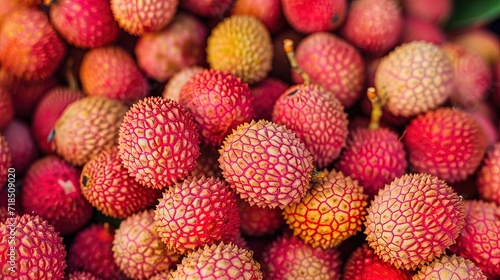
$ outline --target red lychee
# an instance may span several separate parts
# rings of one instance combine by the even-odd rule
[[[488,152],[485,157],[484,161],[477,175],[477,186],[480,197],[486,201],[490,201],[494,202],[498,205],[500,205],[500,142],[497,142]]]
[[[402,0],[401,2],[403,6],[405,13],[411,16],[416,17],[429,22],[434,23],[442,23],[446,22],[451,14],[453,6],[453,0],[442,0],[438,1],[428,0]]]
[[[270,209],[272,208],[264,207],[252,206],[248,203],[243,200],[239,199],[238,202],[238,208],[241,221],[240,229],[242,233],[248,236],[257,236],[272,235],[282,228],[284,224],[284,220],[282,214],[282,210],[278,208]]]
[[[275,103],[278,98],[288,89],[289,85],[278,79],[272,78],[266,78],[266,79],[250,88],[251,90],[253,98],[253,104],[255,113],[257,119],[264,119],[270,121],[272,118],[272,111]]]
[[[11,170],[12,166],[12,154],[9,147],[8,143],[4,136],[0,133],[0,189],[2,189],[6,183],[8,178],[8,171]]]
[[[162,93],[162,97],[167,99],[171,99],[178,102],[180,94],[182,88],[189,79],[203,70],[206,69],[200,66],[190,66],[192,67],[187,67],[174,74],[167,82]]]
[[[287,22],[296,30],[302,33],[311,33],[325,31],[332,31],[338,28],[343,23],[346,17],[347,7],[347,0],[323,0],[315,1],[293,0],[281,0],[282,10]]]
[[[37,158],[38,154],[34,138],[31,132],[30,127],[26,122],[20,120],[14,119],[3,131],[5,139],[8,143],[9,148],[12,155],[12,163],[11,167],[15,169],[17,175],[19,176],[23,175],[26,170],[33,161]]]
[[[268,28],[270,32],[275,32],[284,26],[284,18],[282,13],[281,4],[281,0],[236,0],[233,7],[231,11],[231,15],[248,15],[253,16],[257,18]]]
[[[443,30],[437,24],[433,23],[417,18],[406,16],[405,18],[404,27],[401,38],[400,43],[407,43],[413,41],[424,41],[436,44],[440,44],[446,41],[446,36]]]
[[[15,112],[11,94],[7,89],[1,86],[0,87],[0,129],[3,129],[13,120]]]
[[[215,18],[223,18],[226,12],[233,4],[234,0],[181,0],[179,6],[193,14],[204,17]]]
[[[455,255],[449,256],[445,255],[435,260],[428,265],[423,266],[419,272],[413,276],[412,280],[441,279],[471,280],[487,280],[486,276],[483,273],[479,267],[475,265],[472,261],[463,257]]]

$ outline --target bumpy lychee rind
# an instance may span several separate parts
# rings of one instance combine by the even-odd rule
[[[59,232],[63,235],[74,233],[86,224],[92,216],[93,210],[92,206],[84,198],[79,187],[80,169],[70,165],[62,159],[54,155],[49,155],[35,161],[29,168],[26,173],[22,188],[22,198],[21,202],[26,213],[33,213],[47,220]]]
[[[239,247],[231,243],[221,242],[217,244],[207,245],[199,249],[188,254],[177,267],[177,268],[172,274],[172,278],[175,280],[200,279],[204,278],[217,280],[230,279],[253,280],[263,280],[263,275],[260,269],[261,267],[259,263],[253,259],[253,252]]]
[[[201,247],[222,241],[227,242],[232,242],[239,230],[240,220],[237,206],[236,195],[225,182],[217,178],[209,177],[190,177],[181,183],[179,183],[163,193],[163,198],[159,200],[154,217],[157,231],[162,241],[166,244],[168,248],[182,254],[195,250]]]
[[[15,110],[13,101],[11,96],[11,92],[10,92],[5,88],[2,86],[0,86],[0,129],[2,129],[10,123],[13,119],[15,114]]]
[[[188,110],[193,116],[202,137],[202,142],[209,145],[218,146],[222,143],[224,137],[240,124],[251,120],[255,114],[253,108],[253,100],[249,86],[234,75],[223,71],[210,69],[200,72],[187,81],[181,90],[178,103]]]
[[[189,176],[196,177],[200,177],[204,176],[207,177],[211,177],[222,178],[222,170],[220,169],[218,159],[220,155],[216,147],[206,146],[200,146],[200,155],[197,159],[197,163],[194,169],[190,172]]]
[[[187,67],[174,74],[167,82],[162,93],[162,97],[166,99],[170,99],[174,100],[178,102],[180,94],[182,88],[189,79],[204,70],[204,68],[200,66],[190,66],[192,67]]]
[[[347,116],[342,105],[339,101],[331,92],[327,92],[324,88],[316,84],[299,84],[291,87],[280,96],[273,107],[272,118],[273,122],[285,126],[297,135],[311,153],[317,168],[323,168],[327,166],[340,155],[341,150],[345,147],[346,141],[348,134],[348,121]]]
[[[454,253],[475,263],[489,279],[498,279],[500,276],[500,256],[498,243],[500,243],[500,206],[492,202],[487,202],[480,200],[465,201],[465,210],[466,214],[465,221],[465,225],[462,231],[458,237],[455,244],[449,249]]]
[[[84,165],[93,156],[97,155],[102,149],[114,146],[117,142],[120,124],[128,109],[122,102],[104,97],[96,96],[87,96],[76,101],[68,105],[55,124],[53,133],[54,133],[53,143],[56,153],[69,163],[79,166]]]
[[[398,135],[394,132],[386,128],[372,129],[358,128],[350,132],[347,144],[335,166],[340,171],[358,181],[361,186],[363,186],[364,192],[372,198],[378,191],[397,177],[401,176],[405,173],[407,165],[406,154],[403,143],[398,139]]]
[[[278,206],[281,210],[288,204],[300,201],[308,190],[314,168],[312,155],[296,135],[284,126],[263,120],[257,122],[253,121],[239,125],[233,133],[227,136],[220,150],[219,162],[224,178],[239,195],[243,199],[251,205],[274,208]]]
[[[284,16],[288,23],[296,30],[302,33],[311,33],[325,31],[332,31],[338,28],[343,23],[346,16],[347,8],[348,5],[346,0],[319,0],[315,1],[293,0],[281,0],[282,8]]]
[[[460,256],[452,255],[451,256],[443,255],[443,256],[435,260],[431,263],[422,267],[413,277],[412,280],[423,280],[428,279],[445,280],[449,279],[466,280],[485,280],[487,279],[479,267],[478,267],[471,261]]]
[[[365,235],[369,245],[381,259],[397,267],[412,270],[418,268],[444,253],[446,249],[453,244],[464,226],[465,212],[464,202],[446,182],[428,174],[405,174],[384,187],[373,199],[370,206],[367,210]]]
[[[244,200],[238,199],[238,207],[240,216],[241,224],[240,226],[241,232],[247,236],[258,236],[271,235],[281,229],[284,224],[284,220],[282,214],[282,210],[278,208],[272,209],[268,207],[259,207],[255,205],[251,206]]]
[[[261,81],[266,77],[272,66],[273,50],[270,33],[263,23],[251,16],[243,16],[235,15],[227,18],[216,26],[212,31],[207,40],[207,60],[211,69],[226,71],[240,78],[243,82],[251,84]]]
[[[133,215],[124,220],[116,231],[113,243],[113,253],[116,265],[129,277],[135,279],[146,279],[162,271],[172,268],[179,259],[181,257],[173,251],[166,248],[158,235],[154,217],[154,210],[150,209]]]
[[[477,186],[479,195],[483,200],[495,202],[498,205],[500,205],[500,143],[496,143],[493,147],[487,154],[478,173],[477,178]]]
[[[361,230],[362,224],[366,211],[368,195],[363,193],[363,187],[358,185],[357,181],[334,170],[329,171],[325,170],[325,177],[314,182],[306,195],[297,203],[292,203],[283,209],[283,214],[286,222],[293,231],[293,233],[314,247],[320,247],[324,249],[331,248],[339,245],[341,242],[354,235]]]
[[[104,150],[87,162],[84,166],[80,176],[80,186],[83,196],[98,210],[105,215],[115,218],[125,218],[131,215],[154,205],[161,194],[161,190],[157,189],[148,188],[138,183],[133,177],[129,176],[127,169],[123,167],[122,162],[118,154],[118,148],[116,146]]]
[[[196,160],[200,153],[200,147],[199,134],[195,126],[192,115],[175,101],[158,97],[148,97],[134,104],[126,114],[120,127],[118,143],[120,157],[123,165],[134,178],[141,184],[153,188],[162,189],[172,185],[177,181],[185,179],[196,166]]]
[[[406,133],[404,137],[404,143],[408,152],[410,165],[415,172],[429,173],[438,177],[450,183],[453,183],[465,180],[468,176],[475,172],[481,163],[487,148],[487,139],[483,129],[471,116],[461,110],[444,107],[426,113],[418,116],[412,120],[406,129]]]
[[[148,279],[151,280],[172,280],[172,274],[174,270],[172,269],[170,270],[166,270],[159,273],[155,275]]]
[[[101,280],[101,278],[96,277],[90,273],[89,272],[85,272],[79,271],[81,272],[75,272],[68,274],[67,279],[68,280]]]
[[[12,165],[12,154],[9,148],[8,143],[3,135],[0,134],[0,189],[2,189],[7,182],[8,178],[8,173],[10,169],[11,171]],[[13,174],[15,175],[14,171]]]
[[[15,169],[15,173],[19,176],[22,176],[30,165],[33,163],[38,156],[38,150],[36,147],[35,141],[30,128],[29,124],[19,119],[13,119],[10,123],[3,131],[5,139],[8,143],[10,151],[12,155],[12,163],[11,167]]]
[[[409,117],[417,115],[436,108],[447,100],[452,93],[454,86],[454,77],[452,64],[442,49],[434,44],[422,41],[415,41],[397,46],[392,52],[382,58],[375,74],[375,85],[379,98],[384,102],[388,111],[397,116]]]
[[[366,77],[364,61],[358,50],[347,42],[331,33],[319,32],[310,35],[299,42],[296,51],[296,59],[299,66],[310,78],[313,83],[317,83],[323,86],[341,102],[346,107],[352,106],[361,96]],[[293,72],[293,80],[298,83],[303,79],[295,72]]]
[[[38,216],[25,214],[26,215],[13,217],[4,223],[0,223],[0,270],[5,280],[24,279],[49,279],[60,280],[64,279],[66,266],[66,252],[62,239],[52,225]],[[14,272],[10,271],[12,259],[15,266]],[[9,254],[14,254],[13,260]],[[10,249],[14,246],[14,250]]]
[[[274,105],[276,101],[290,86],[281,80],[276,78],[266,78],[266,79],[255,85],[251,89],[253,100],[254,109],[257,119],[264,119],[270,121],[272,120],[272,113]]]
[[[338,280],[342,277],[340,273],[341,267],[341,262],[339,254],[336,249],[323,249],[319,247],[314,248],[297,237],[288,235],[278,237],[263,253],[262,270],[266,279],[274,280],[285,279],[310,279],[333,280]]]

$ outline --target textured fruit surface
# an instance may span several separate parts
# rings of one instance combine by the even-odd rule
[[[32,213],[38,215],[49,222],[59,232],[63,235],[74,233],[89,221],[93,212],[92,206],[84,198],[79,187],[79,179],[81,171],[77,168],[70,165],[60,158],[54,155],[49,155],[39,159],[31,165],[26,174],[22,189],[22,204],[26,213]]]
[[[364,244],[353,251],[347,260],[343,268],[342,280],[410,280],[413,274],[411,272],[397,268],[379,258],[375,253],[373,249],[366,244]]]
[[[346,21],[342,26],[341,33],[344,37],[354,45],[365,52],[376,54],[384,54],[395,46],[399,40],[402,32],[404,23],[402,11],[397,0],[360,0],[352,2],[349,8]]]
[[[264,120],[241,124],[226,138],[220,151],[219,163],[225,179],[238,194],[243,199],[251,205],[274,208],[278,207],[282,209],[290,203],[297,202],[304,196],[309,186],[314,166],[312,156],[298,137],[284,126]]]
[[[266,77],[271,68],[273,53],[272,43],[270,34],[264,24],[254,17],[248,16],[231,16],[218,24],[211,32],[207,41],[207,60],[211,69],[226,71],[240,78],[243,82],[251,84],[261,81]]]
[[[66,108],[55,124],[54,129],[53,143],[56,153],[69,163],[80,166],[84,165],[91,157],[96,155],[103,149],[116,145],[121,121],[126,113],[128,108],[120,101],[98,96],[87,96],[71,103]]]
[[[253,108],[253,100],[250,89],[246,83],[234,75],[223,71],[210,69],[200,72],[187,81],[181,90],[178,103],[188,110],[192,114],[200,132],[203,143],[215,146],[219,146],[222,142],[225,136],[240,124],[251,120],[255,114]]]
[[[464,226],[465,210],[463,201],[446,182],[428,174],[405,174],[384,187],[373,199],[370,206],[367,210],[365,235],[369,245],[381,259],[399,268],[411,270],[418,268],[444,253],[449,246],[455,243],[455,240]]]
[[[200,66],[190,66],[192,67],[187,67],[174,74],[167,82],[164,89],[162,93],[162,97],[166,99],[171,99],[178,102],[180,94],[182,88],[189,79],[204,70],[204,68]]]
[[[348,43],[335,35],[324,32],[319,32],[308,36],[300,41],[297,47],[296,54],[297,63],[304,72],[308,74],[312,82],[322,85],[342,103],[345,107],[350,107],[360,98],[366,78],[364,62],[358,50]],[[293,80],[297,83],[301,83],[302,79],[293,71]]]
[[[11,93],[5,88],[1,86],[0,87],[0,129],[4,128],[11,122],[14,117],[15,112],[13,102],[11,95]]]
[[[64,279],[66,266],[66,252],[62,239],[52,225],[38,216],[25,214],[8,220],[4,223],[0,223],[0,270],[5,280],[24,279],[49,279],[60,280]],[[14,257],[15,268],[13,273],[9,262],[13,260],[9,254],[13,245],[14,249]]]
[[[32,81],[40,81],[48,78],[55,73],[61,64],[65,56],[67,51],[65,43],[59,36],[51,25],[47,16],[42,10],[36,7],[15,9],[4,21],[0,28],[0,62],[3,67],[19,78]]]
[[[339,280],[341,276],[340,272],[341,268],[341,261],[339,257],[339,253],[334,249],[329,249],[325,250],[319,247],[314,248],[304,242],[295,236],[287,235],[280,237],[269,246],[263,254],[262,269],[264,273],[265,279],[275,280],[284,279],[307,279],[330,280]]]
[[[415,41],[398,46],[381,60],[375,74],[375,84],[379,97],[385,102],[385,106],[393,115],[407,117],[414,116],[435,108],[442,104],[451,95],[454,88],[454,81],[453,68],[451,63],[442,49],[434,44],[422,41]]]
[[[343,150],[341,155],[335,166],[340,171],[358,181],[363,188],[365,193],[372,198],[378,191],[397,177],[401,176],[405,173],[407,165],[406,154],[403,144],[396,133],[386,128],[372,129],[358,128],[351,131],[347,143],[347,147]]]
[[[203,17],[216,18],[220,18],[224,17],[225,12],[230,8],[234,0],[182,0],[180,2],[180,6],[188,11],[192,13]]]
[[[363,193],[363,187],[358,185],[358,182],[343,174],[334,170],[329,171],[325,170],[325,177],[314,182],[305,197],[302,198],[300,202],[290,204],[283,209],[283,214],[286,221],[293,233],[314,247],[320,247],[324,249],[331,248],[338,246],[341,242],[354,235],[361,230],[363,220],[366,213],[365,208],[367,204],[368,195]]]
[[[262,280],[263,276],[260,268],[260,264],[253,259],[253,252],[239,247],[231,243],[226,243],[222,242],[218,244],[206,245],[204,247],[190,253],[183,259],[181,264],[178,265],[176,270],[172,274],[172,278],[176,280],[186,279],[212,279],[217,280],[230,279],[253,280]]]
[[[432,174],[448,182],[453,183],[465,180],[470,175],[478,168],[481,163],[487,147],[487,141],[485,133],[477,122],[471,117],[461,110],[449,108],[439,108],[433,111],[430,111],[413,119],[407,127],[404,139],[404,143],[409,155],[409,162],[414,171]]]
[[[439,25],[417,18],[406,16],[405,18],[404,27],[401,38],[400,43],[408,43],[412,41],[424,41],[435,44],[440,44],[446,41],[446,36],[444,32]]]
[[[236,199],[236,195],[225,182],[213,177],[189,177],[181,183],[179,183],[163,193],[163,198],[159,200],[159,203],[156,208],[155,218],[156,229],[159,235],[168,248],[184,254],[204,246],[220,242],[220,241],[229,242],[233,241],[238,231],[240,225],[240,221]]]
[[[323,168],[327,166],[340,155],[341,150],[345,147],[348,131],[348,121],[347,116],[342,105],[336,97],[322,87],[316,84],[299,84],[291,87],[280,96],[273,107],[272,118],[273,122],[284,126],[293,131],[300,139],[311,153],[317,168]]]
[[[3,133],[5,138],[8,143],[9,149],[12,155],[12,165],[7,167],[13,167],[19,176],[23,174],[32,162],[37,158],[38,154],[34,138],[31,132],[29,124],[21,120],[15,119],[4,129]]]
[[[479,267],[478,267],[471,261],[460,256],[452,255],[450,256],[444,255],[438,259],[436,259],[431,263],[422,267],[420,271],[415,274],[412,280],[422,280],[429,279],[444,280],[448,279],[467,280],[485,280],[487,279]]]
[[[275,32],[282,28],[284,24],[284,19],[282,14],[281,5],[281,0],[235,0],[234,6],[231,11],[231,15],[246,15],[253,16],[258,19],[268,28],[270,32]]]
[[[131,216],[124,220],[116,231],[113,243],[113,250],[115,262],[128,277],[135,279],[146,279],[164,270],[168,270],[178,261],[180,256],[165,247],[158,235],[154,219],[154,210],[151,209]]]
[[[241,223],[240,228],[242,233],[248,236],[257,236],[272,235],[282,228],[284,222],[281,209],[277,208],[272,209],[267,207],[252,206],[243,200],[239,199],[238,202],[238,208],[240,216]]]
[[[92,273],[86,272],[75,272],[67,275],[67,280],[101,280],[101,278],[96,277],[91,274]]]
[[[9,147],[8,143],[4,136],[5,135],[0,134],[0,189],[2,189],[7,182],[8,180],[8,176],[9,168],[12,168],[12,154]]]
[[[116,21],[118,22],[119,26],[132,35],[139,36],[149,32],[157,31],[168,25],[173,19],[178,7],[179,0],[128,0],[111,0],[111,10]]]
[[[253,102],[255,114],[257,119],[263,119],[271,121],[272,117],[272,111],[275,103],[278,98],[288,89],[289,85],[288,85],[279,79],[273,78],[266,78],[266,79],[252,87],[251,90],[253,98]]]
[[[465,225],[461,233],[456,240],[456,244],[450,248],[452,252],[472,261],[476,264],[489,279],[498,279],[500,276],[500,256],[498,243],[500,243],[500,206],[490,202],[485,202],[481,200],[465,201],[465,208],[466,214],[465,221]]]
[[[196,167],[196,160],[200,153],[199,142],[199,134],[196,128],[191,114],[176,102],[160,97],[150,97],[136,102],[127,113],[120,127],[118,143],[120,157],[123,165],[136,180],[143,185],[154,188],[162,189],[174,184],[178,180],[183,180]]]
[[[159,273],[155,275],[148,279],[151,280],[172,280],[172,274],[174,270],[172,269],[170,270],[166,270]]]
[[[149,94],[149,87],[146,78],[137,65],[133,57],[121,47],[115,46],[107,46],[109,47],[94,48],[87,52],[83,58],[80,69],[80,78],[82,85],[83,91],[90,96],[102,96],[122,101],[127,104],[131,104],[145,97]]]
[[[281,0],[283,13],[288,23],[296,30],[302,33],[311,33],[323,31],[332,31],[338,28],[343,23],[346,16],[347,4],[347,0],[323,0],[315,1],[293,0]]]
[[[139,184],[133,177],[129,176],[128,171],[123,166],[120,158],[118,154],[118,149],[116,146],[103,150],[97,155],[89,160],[83,168],[80,178],[80,186],[83,196],[98,210],[105,215],[115,218],[125,218],[131,215],[154,205],[161,195],[161,191],[157,189],[148,188]]]
[[[479,194],[482,199],[486,201],[490,201],[494,202],[498,205],[500,205],[500,142],[494,145],[492,149],[488,152],[480,169],[477,176],[477,186]]]
[[[110,1],[106,0],[56,0],[50,6],[50,21],[59,34],[69,43],[80,48],[94,48],[104,46],[112,43],[118,38],[119,32],[119,28],[117,23],[113,17],[110,6]]]
[[[197,163],[194,169],[190,172],[189,176],[198,177],[203,177],[201,176],[209,177],[213,177],[222,178],[222,170],[220,169],[218,159],[220,155],[216,147],[208,146],[200,146],[200,155],[197,159]]]

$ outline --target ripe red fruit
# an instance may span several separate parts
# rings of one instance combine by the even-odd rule
[[[11,167],[15,169],[17,175],[19,176],[23,175],[25,171],[33,161],[37,158],[38,154],[34,138],[31,132],[30,127],[26,122],[20,120],[14,119],[4,130],[4,134],[5,138],[8,143],[12,156],[12,163]]]
[[[437,24],[446,22],[451,14],[453,6],[453,0],[442,0],[438,1],[430,0],[401,0],[405,13],[411,16],[419,18],[428,22],[435,23]]]
[[[257,120],[258,119],[272,120],[272,113],[274,105],[277,99],[288,89],[289,85],[278,79],[272,78],[266,78],[266,79],[250,88],[251,90],[253,98],[253,105]]]
[[[480,197],[486,201],[490,201],[494,202],[498,205],[500,205],[500,142],[497,142],[487,154],[477,175],[477,187]]]
[[[8,172],[9,168],[12,168],[12,154],[9,147],[8,143],[4,136],[0,133],[0,189],[2,189],[6,183],[8,178]]]
[[[413,41],[424,41],[436,44],[440,44],[446,41],[446,36],[440,26],[434,23],[428,22],[419,18],[415,18],[410,16],[405,17],[404,27],[401,38],[400,43],[407,43]]]
[[[281,0],[236,0],[233,8],[230,15],[248,15],[253,16],[257,18],[268,28],[270,32],[275,32],[279,30],[284,24],[284,20],[281,7]]]
[[[175,74],[170,78],[166,84],[162,93],[162,97],[167,99],[171,99],[178,102],[182,88],[189,79],[203,70],[205,68],[198,66],[190,66],[192,67],[187,67],[181,70]]]
[[[226,12],[231,6],[234,1],[235,0],[182,0],[179,5],[184,9],[196,15],[204,17],[215,18],[223,18]]]
[[[347,0],[321,0],[315,1],[293,0],[281,0],[283,13],[288,23],[296,30],[302,33],[311,33],[323,31],[332,31],[338,28],[343,23],[346,16],[347,4]]]
[[[240,228],[242,233],[248,236],[258,236],[271,235],[275,233],[282,228],[284,224],[284,220],[282,214],[282,210],[278,208],[270,209],[272,208],[264,207],[252,206],[248,203],[243,200],[239,199],[238,202],[238,206],[241,222]]]
[[[13,119],[14,117],[14,113],[15,113],[12,99],[11,94],[7,89],[1,86],[0,87],[0,129],[4,129]]]

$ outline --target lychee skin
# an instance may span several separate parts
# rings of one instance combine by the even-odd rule
[[[406,129],[406,133],[404,137],[404,143],[409,155],[409,162],[413,170],[416,172],[428,173],[436,176],[450,183],[453,183],[465,180],[468,176],[475,172],[481,163],[487,147],[487,141],[485,133],[477,122],[471,117],[461,110],[443,107],[418,116],[412,120]]]
[[[101,280],[101,278],[96,277],[91,274],[92,273],[86,272],[76,272],[68,274],[67,279],[68,280]]]
[[[231,11],[231,15],[248,15],[253,16],[257,18],[268,28],[270,32],[275,32],[281,29],[285,24],[282,12],[281,5],[281,0],[236,0],[233,7]]]
[[[282,9],[286,20],[294,29],[302,33],[310,33],[326,31],[333,31],[343,24],[346,17],[347,7],[348,5],[346,0],[324,0],[316,1],[292,0],[281,0]]]
[[[497,142],[492,149],[488,151],[480,169],[477,176],[477,188],[480,196],[483,200],[495,202],[498,206],[500,203],[500,142]]]
[[[290,86],[279,79],[273,78],[266,78],[266,79],[250,88],[252,93],[254,109],[257,119],[264,119],[270,121],[272,120],[272,113],[274,105],[276,101]]]
[[[221,241],[228,242],[232,242],[239,230],[240,222],[236,199],[236,195],[225,182],[213,177],[190,177],[181,183],[179,183],[163,193],[163,198],[159,200],[154,218],[157,232],[168,248],[182,254],[195,250],[205,245],[217,243]]]
[[[381,259],[399,268],[413,270],[431,261],[435,258],[445,253],[445,250],[453,244],[464,226],[465,212],[464,202],[445,181],[441,180],[434,176],[426,174],[405,174],[384,187],[373,199],[370,206],[367,210],[365,235],[369,245]]]
[[[465,210],[466,214],[465,221],[465,225],[462,231],[458,237],[455,245],[450,248],[452,252],[475,263],[489,279],[497,279],[500,275],[500,257],[498,244],[500,243],[500,206],[492,202],[487,202],[480,200],[465,201]]]
[[[131,35],[140,36],[146,33],[157,31],[168,25],[173,19],[177,11],[179,0],[145,0],[147,1],[135,0],[131,1],[127,0],[111,0],[111,10],[115,19],[121,28],[122,28]]]
[[[178,103],[191,112],[197,125],[202,137],[202,142],[209,145],[216,146],[221,144],[225,136],[240,124],[251,120],[255,115],[253,108],[253,99],[249,86],[234,75],[223,71],[210,69],[200,72],[187,81],[181,90]]]
[[[13,120],[15,112],[14,107],[13,101],[11,95],[11,94],[7,89],[0,85],[0,129],[4,128]]]
[[[312,83],[316,83],[321,85],[337,98],[346,107],[350,107],[360,98],[365,83],[366,75],[364,62],[359,51],[347,42],[333,34],[324,32],[319,32],[310,35],[300,41],[297,47],[296,54],[297,63],[305,73],[309,75]],[[292,77],[296,83],[301,83],[302,79],[294,70]]]
[[[440,44],[446,41],[446,36],[444,32],[439,25],[417,18],[409,16],[405,16],[404,29],[401,38],[400,43],[408,43],[412,41],[424,41],[429,42],[435,44]]]
[[[357,181],[334,170],[328,171],[325,170],[325,177],[313,183],[310,189],[300,202],[290,204],[284,208],[283,213],[286,222],[296,235],[314,247],[320,247],[324,249],[331,248],[338,246],[341,242],[354,235],[361,230],[362,224],[366,211],[368,195],[363,193],[363,187],[358,185]]]
[[[453,0],[440,0],[442,1],[424,0],[415,1],[413,0],[403,0],[401,2],[405,11],[408,15],[416,17],[426,21],[438,24],[446,22],[452,12],[453,4]]]
[[[120,157],[123,165],[128,171],[140,184],[153,188],[162,189],[172,185],[179,180],[183,180],[196,167],[196,160],[200,154],[200,147],[199,134],[195,126],[192,115],[177,102],[159,97],[148,97],[134,104],[126,114],[120,127],[118,143]]]
[[[217,280],[230,279],[253,280],[262,280],[263,276],[260,269],[261,267],[259,263],[253,259],[253,252],[239,247],[231,243],[221,242],[217,244],[207,245],[199,249],[188,254],[183,258],[182,263],[178,265],[176,270],[172,274],[172,279],[176,280],[199,279],[212,279]]]
[[[30,127],[26,122],[16,119],[14,119],[4,130],[4,134],[5,138],[8,143],[12,156],[12,165],[8,167],[14,168],[17,175],[21,176],[38,156],[38,151],[36,147],[35,141],[31,132]]]
[[[174,74],[167,82],[162,93],[162,97],[166,99],[171,99],[178,102],[182,88],[189,79],[204,70],[204,68],[200,66],[190,66],[192,67],[187,67]]]
[[[440,258],[435,260],[431,263],[422,267],[420,271],[419,271],[413,276],[412,280],[438,279],[438,280],[443,279],[472,280],[487,280],[486,276],[483,273],[480,268],[475,265],[472,261],[463,257],[455,255],[448,256],[444,255]]]
[[[199,16],[211,18],[223,18],[226,11],[230,8],[232,4],[235,0],[182,0],[180,2],[180,6],[191,13]]]
[[[0,189],[2,189],[7,182],[8,178],[8,171],[11,170],[12,166],[12,154],[9,147],[8,143],[4,136],[0,133]]]
[[[241,224],[240,226],[241,232],[247,236],[260,236],[271,235],[275,233],[282,228],[284,224],[284,220],[282,214],[282,210],[278,208],[273,209],[266,207],[251,206],[243,200],[239,199],[238,202],[238,207],[240,216]]]
[[[50,19],[53,26],[67,42],[79,48],[95,48],[104,46],[112,43],[118,38],[119,32],[119,28],[117,22],[115,21],[111,12],[110,3],[108,0],[59,0],[50,4]]]
[[[382,99],[388,111],[397,116],[409,117],[417,115],[436,108],[446,101],[451,94],[454,88],[454,77],[452,64],[442,49],[434,44],[422,41],[414,41],[399,46],[381,60],[375,74],[375,86],[380,99]]]
[[[4,223],[0,223],[0,270],[5,280],[24,279],[49,279],[60,280],[64,279],[66,265],[66,252],[62,239],[52,225],[38,216],[25,214],[26,215],[13,217]],[[11,272],[9,262],[12,258],[7,254],[11,253],[11,247],[15,247],[15,273]],[[12,233],[14,235],[13,239],[10,239]],[[14,226],[14,231],[11,230]]]
[[[200,146],[200,155],[197,159],[197,163],[194,169],[190,172],[189,176],[196,177],[203,177],[201,176],[210,177],[214,177],[222,179],[222,171],[219,166],[218,159],[220,155],[216,147],[208,146]]]
[[[313,167],[313,158],[305,146],[295,134],[284,126],[263,120],[257,122],[253,121],[239,125],[225,140],[220,151],[219,163],[225,179],[229,184],[239,195],[243,199],[251,205],[274,208],[278,206],[281,210],[288,204],[300,201],[307,191],[312,177]]]

